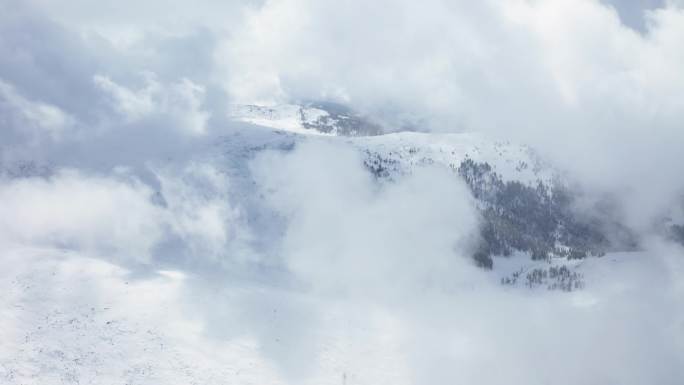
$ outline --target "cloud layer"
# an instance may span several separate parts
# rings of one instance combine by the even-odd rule
[[[10,321],[0,324],[0,334],[15,343],[0,348],[1,371],[16,357],[58,368],[60,340],[76,354],[82,349],[65,319],[43,330],[45,316],[113,306],[127,325],[149,325],[167,336],[172,352],[163,358],[207,361],[206,351],[217,352],[203,374],[229,361],[261,383],[383,383],[677,384],[684,374],[682,249],[647,237],[652,224],[681,204],[684,180],[681,176],[684,110],[684,8],[677,0],[638,9],[644,26],[626,25],[626,6],[590,0],[501,1],[376,1],[284,0],[181,3],[152,1],[145,4],[0,0],[0,259],[2,263],[2,308],[13,309]],[[594,199],[613,197],[631,226],[647,239],[644,253],[591,260],[580,266],[593,286],[571,295],[501,288],[497,275],[475,268],[470,258],[480,221],[468,190],[451,172],[429,165],[393,182],[379,182],[366,171],[357,151],[340,139],[296,139],[228,121],[230,103],[279,103],[313,100],[339,101],[396,129],[407,124],[434,131],[475,131],[532,145]],[[21,337],[53,327],[61,333],[24,346]],[[130,333],[125,346],[150,342],[148,333]],[[146,368],[160,368],[161,361],[145,352]],[[153,311],[141,315],[138,295]],[[35,289],[34,283],[46,282],[56,289]],[[98,325],[110,321],[108,314],[98,314]],[[97,352],[114,348],[96,341]]]

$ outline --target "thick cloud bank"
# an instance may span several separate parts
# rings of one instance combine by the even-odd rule
[[[295,274],[311,281],[314,287],[335,291],[348,291],[372,295],[376,292],[414,291],[433,286],[440,288],[449,287],[475,270],[468,258],[477,231],[477,216],[470,193],[464,183],[456,179],[446,170],[426,168],[399,182],[378,186],[364,167],[360,155],[351,148],[331,145],[324,142],[310,141],[297,148],[293,154],[266,153],[253,166],[257,179],[261,181],[269,202],[277,211],[285,214],[290,220],[283,242],[283,253],[287,264]]]

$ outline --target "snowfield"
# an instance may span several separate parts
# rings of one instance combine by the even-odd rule
[[[284,291],[268,285],[235,286],[228,282],[199,283],[204,279],[176,271],[153,270],[137,273],[92,257],[54,250],[17,248],[3,252],[0,305],[4,309],[0,324],[0,378],[4,384],[419,384],[412,362],[417,358],[410,351],[426,341],[417,344],[413,321],[402,314],[415,305],[375,305],[365,302],[350,303],[344,300],[328,300],[312,294]],[[556,310],[601,314],[611,308],[611,301],[638,295],[659,298],[650,288],[644,294],[639,287],[662,266],[654,266],[648,256],[636,253],[609,255],[569,266],[585,275],[587,289],[568,293],[519,287],[503,297],[518,304],[518,308],[498,305],[501,317],[510,317],[511,325],[486,322],[480,325],[456,319],[451,322],[461,330],[449,331],[450,367],[441,370],[458,372],[453,378],[474,378],[478,375],[489,381],[529,370],[538,370],[539,379],[557,379],[548,368],[521,367],[514,370],[504,363],[500,375],[476,373],[483,357],[504,348],[506,360],[525,354],[528,348],[512,346],[504,340],[493,346],[487,335],[500,336],[500,332],[489,328],[500,327],[514,333],[529,333],[527,328],[515,320],[515,312],[552,303],[562,304]],[[469,317],[486,317],[492,311],[463,299],[464,294],[476,301],[498,298],[466,291],[454,293],[452,304],[472,313]],[[580,350],[594,346],[590,339],[603,340],[602,329],[587,329],[580,316],[577,326],[586,343],[579,342]],[[635,310],[660,309],[660,304],[634,304],[622,308],[622,316],[633,317]],[[512,258],[496,264],[506,265],[502,272],[529,267],[529,260]],[[639,351],[626,351],[617,358],[632,360],[643,356]],[[589,362],[565,363],[570,371]],[[548,326],[565,338],[560,324]],[[615,326],[631,322],[604,319]],[[627,379],[618,373],[610,373],[615,381]],[[561,348],[549,357],[562,358],[564,354]],[[561,317],[547,316],[548,321],[562,322]],[[567,352],[576,353],[577,346],[567,345]],[[628,350],[634,346],[628,341],[621,341]],[[486,286],[477,289],[487,293],[493,289]],[[650,337],[658,336],[659,332],[648,331]],[[617,281],[608,277],[625,277]]]
[[[219,292],[193,293],[192,279],[177,271],[151,271],[142,276],[102,260],[53,250],[17,249],[3,253],[2,293],[0,305],[4,309],[0,327],[0,380],[6,384],[283,384],[291,383],[326,384],[357,383],[405,383],[406,370],[401,367],[401,351],[399,334],[383,314],[371,315],[371,323],[362,323],[330,305],[320,312],[317,330],[302,330],[296,335],[288,324],[298,301],[318,308],[323,304],[314,298],[302,298],[296,293],[270,293],[275,289],[266,287],[234,288],[216,285]],[[231,317],[241,318],[248,311],[261,318],[251,330],[240,322],[224,322]],[[206,301],[214,301],[221,325],[207,325]],[[253,309],[232,309],[250,297],[264,299]],[[304,372],[290,372],[287,360],[303,360]],[[306,315],[296,322],[307,322]]]

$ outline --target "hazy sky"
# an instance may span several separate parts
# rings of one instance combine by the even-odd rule
[[[606,4],[610,4],[617,10],[621,20],[624,24],[641,32],[646,31],[646,22],[645,11],[659,8],[664,6],[666,2],[665,0],[601,0]]]

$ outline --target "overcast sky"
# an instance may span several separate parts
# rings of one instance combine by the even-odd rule
[[[641,32],[646,31],[646,20],[645,13],[647,11],[663,7],[667,1],[665,0],[601,0],[606,4],[613,6],[617,10],[621,20],[624,24]]]

